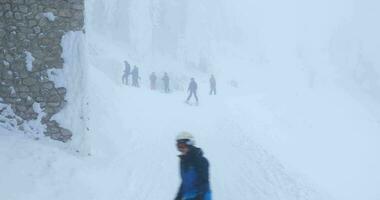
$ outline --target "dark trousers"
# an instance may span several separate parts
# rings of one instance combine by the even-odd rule
[[[193,95],[194,95],[194,96],[196,100],[197,103],[198,101],[198,99],[196,91],[190,91],[190,93],[187,99],[187,101],[189,101]]]
[[[139,87],[138,79],[137,78],[133,78],[132,82],[132,86],[137,87]]]
[[[199,195],[196,197],[188,200],[211,200],[211,194],[209,191],[208,193]]]
[[[211,87],[210,91],[210,95],[216,95],[216,87]]]
[[[156,88],[156,83],[155,82],[151,82],[151,90],[155,90]]]
[[[127,85],[129,85],[129,76],[125,74],[124,74],[122,78],[122,82]]]
[[[170,84],[166,84],[165,83],[164,88],[165,93],[169,93],[170,92],[169,85]]]

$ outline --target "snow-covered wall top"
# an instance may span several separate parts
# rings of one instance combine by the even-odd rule
[[[70,139],[72,134],[69,130],[61,127],[52,117],[62,109],[66,103],[65,97],[68,89],[57,84],[56,80],[52,79],[58,69],[62,69],[64,61],[62,57],[62,50],[61,41],[64,34],[70,31],[79,31],[83,30],[84,22],[84,0],[1,0],[0,5],[0,94],[0,114],[4,118],[0,118],[0,125],[9,128],[21,129],[27,132],[42,133],[56,140],[66,141]],[[7,108],[11,108],[14,114],[9,114],[10,110]],[[32,126],[31,121],[35,121]]]

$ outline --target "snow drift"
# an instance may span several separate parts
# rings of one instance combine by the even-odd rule
[[[86,39],[73,33],[67,35],[65,48],[65,64],[86,67],[86,77],[77,77],[77,81],[86,81],[86,88],[76,87],[75,82],[70,86],[71,98],[81,97],[80,101],[71,103],[59,118],[81,137],[66,145],[43,139],[35,141],[4,131],[0,135],[0,165],[4,173],[0,186],[5,192],[0,193],[0,199],[128,199],[141,200],[173,198],[178,186],[178,164],[174,140],[176,133],[183,130],[193,132],[199,145],[211,162],[211,183],[215,199],[228,200],[232,199],[247,200],[257,199],[268,200],[379,199],[380,161],[377,155],[380,151],[379,58],[376,53],[380,51],[379,27],[374,26],[379,16],[379,3],[373,0],[291,1],[214,0],[204,1],[140,0],[88,0],[86,4]],[[168,95],[148,90],[148,75],[153,71],[160,74],[167,71],[172,78],[173,92]],[[142,88],[128,88],[120,83],[124,59],[141,68]],[[186,94],[184,89],[190,77],[195,77],[200,86],[200,107],[191,107],[183,104]],[[217,97],[207,96],[209,74],[216,74],[219,93]],[[84,115],[84,123],[69,117],[71,112]],[[85,54],[76,54],[77,42],[85,44]],[[88,107],[80,109],[84,102]]]

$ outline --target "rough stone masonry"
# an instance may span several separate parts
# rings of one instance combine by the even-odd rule
[[[38,103],[45,114],[41,121],[47,128],[44,134],[56,140],[66,142],[72,137],[72,133],[68,130],[63,128],[55,121],[51,120],[52,116],[60,111],[65,105],[66,88],[58,87],[48,78],[48,69],[63,69],[62,49],[61,44],[62,36],[69,31],[83,31],[84,21],[84,0],[0,0],[0,101],[11,106],[12,109],[17,116],[22,119],[17,122],[19,126],[27,121],[37,119],[38,114],[33,108],[33,104]]]

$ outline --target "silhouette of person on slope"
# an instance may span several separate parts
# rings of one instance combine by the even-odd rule
[[[124,61],[125,67],[125,68],[122,78],[122,83],[126,85],[129,85],[129,76],[131,73],[131,69],[130,64],[126,61]]]
[[[186,103],[189,103],[189,99],[190,100],[193,95],[196,100],[197,105],[199,101],[197,94],[198,84],[196,83],[194,78],[191,78],[191,79],[188,89],[189,95],[186,101]]]

